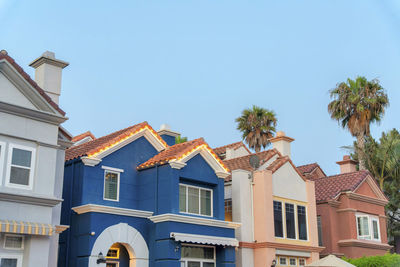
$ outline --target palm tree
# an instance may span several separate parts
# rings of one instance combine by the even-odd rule
[[[242,132],[242,137],[251,148],[258,152],[261,150],[261,147],[265,148],[270,143],[269,139],[273,137],[277,121],[275,113],[273,111],[259,107],[253,105],[252,109],[250,108],[242,111],[242,115],[235,120],[238,124],[237,129]]]
[[[182,137],[179,135],[180,136],[176,136],[175,139],[175,144],[179,144],[182,143],[187,142],[187,137]]]
[[[389,104],[387,95],[377,79],[369,81],[364,77],[357,77],[356,80],[347,79],[347,82],[340,82],[335,89],[330,90],[330,96],[334,100],[328,104],[328,111],[333,119],[341,123],[342,127],[346,128],[350,131],[351,135],[357,138],[358,149],[360,154],[359,169],[362,170],[366,169],[362,152],[364,147],[365,137],[370,135],[370,124],[374,122],[379,122],[384,114],[385,109]]]

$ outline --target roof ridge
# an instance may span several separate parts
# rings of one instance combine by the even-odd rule
[[[273,149],[270,149],[254,153],[247,155],[242,156],[233,158],[232,159],[228,159],[222,160],[225,162],[235,160],[241,159],[247,157],[249,157],[253,155],[259,155],[263,153],[269,152],[270,151],[274,151],[278,153],[279,155],[279,153],[275,148],[271,148]]]
[[[213,148],[214,150],[217,149],[221,149],[229,146],[234,145],[241,143],[243,143],[243,141],[240,141],[232,143],[226,145]]]
[[[324,177],[323,179],[327,179],[338,178],[338,177],[352,174],[361,173],[369,174],[371,173],[367,170],[358,170],[358,171],[343,173],[341,173],[337,174]]]

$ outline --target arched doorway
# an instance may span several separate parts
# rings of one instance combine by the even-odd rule
[[[107,267],[106,263],[96,264],[100,254],[106,256],[114,244],[118,244],[125,249],[129,256],[129,267],[148,267],[149,265],[148,256],[149,254],[147,245],[142,235],[134,228],[125,223],[119,223],[119,224],[111,226],[105,229],[97,238],[93,246],[91,254],[89,261],[89,267]]]
[[[110,248],[107,253],[106,258],[106,267],[129,267],[131,257],[128,252],[128,251],[123,244],[119,243],[114,243]]]

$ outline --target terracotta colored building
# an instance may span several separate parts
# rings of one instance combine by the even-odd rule
[[[241,142],[214,149],[219,156],[224,159],[224,164],[231,170],[231,175],[225,179],[225,219],[239,222],[243,225],[235,231],[235,236],[239,241],[239,246],[236,256],[236,265],[244,267],[255,267],[276,266],[301,266],[319,259],[319,253],[323,248],[318,246],[318,238],[314,181],[306,179],[293,164],[290,158],[290,143],[295,140],[286,136],[280,131],[271,141],[274,148],[272,149],[252,154]],[[259,159],[258,166],[251,167],[250,157]]]
[[[356,162],[351,160],[349,156],[344,156],[342,161],[336,163],[340,165],[341,173],[337,175],[327,176],[317,163],[297,167],[307,179],[315,182],[317,210],[317,216],[319,240],[319,245],[326,248],[320,253],[321,257],[331,254],[353,258],[375,255],[383,255],[392,247],[387,244],[385,205],[389,202],[370,173],[367,171],[356,171]]]

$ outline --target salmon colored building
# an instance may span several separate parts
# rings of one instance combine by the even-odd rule
[[[319,259],[319,253],[323,248],[318,246],[318,238],[314,181],[307,179],[293,164],[290,158],[290,143],[295,140],[285,136],[283,132],[279,132],[276,137],[271,140],[274,148],[269,150],[253,154],[242,149],[244,145],[237,143],[215,149],[224,159],[224,163],[231,170],[231,175],[225,179],[225,210],[226,218],[242,224],[241,228],[235,231],[236,237],[239,241],[239,246],[236,256],[236,264],[243,267],[288,266],[303,266]],[[250,164],[250,158],[254,162],[259,164]]]
[[[351,160],[349,156],[344,156],[342,161],[337,162],[340,166],[341,172],[340,174],[327,177],[318,164],[315,163],[298,167],[299,171],[303,173],[308,180],[315,181],[318,229],[319,235],[319,245],[326,248],[321,252],[321,257],[331,254],[353,258],[376,255],[384,255],[391,247],[387,242],[385,207],[388,201],[370,173],[367,171],[356,171],[356,162]]]

